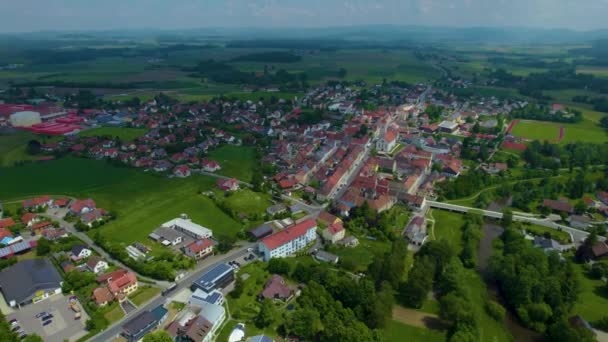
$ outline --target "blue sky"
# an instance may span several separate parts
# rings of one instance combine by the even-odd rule
[[[589,29],[608,28],[608,0],[378,0],[374,1],[362,0],[0,0],[0,32],[14,32],[48,30],[98,30],[132,28],[152,28],[169,29],[211,27],[319,27],[381,24],[447,26],[469,27],[474,26],[496,26],[559,27],[585,30]]]

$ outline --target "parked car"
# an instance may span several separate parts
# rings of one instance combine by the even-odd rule
[[[12,329],[10,329],[14,332],[19,330],[22,328],[18,325],[13,325]]]
[[[48,313],[44,311],[42,312],[41,312],[35,315],[37,316],[34,317],[39,318],[40,318],[47,315]]]
[[[47,316],[42,317],[42,320],[45,321],[52,319],[54,316],[52,314],[48,314]]]
[[[48,321],[44,321],[42,325],[42,326],[46,326],[52,323],[52,320],[46,320]]]

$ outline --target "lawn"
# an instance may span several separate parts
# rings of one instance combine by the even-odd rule
[[[608,292],[606,289],[606,283],[601,280],[595,280],[587,277],[582,264],[574,264],[575,269],[579,275],[581,290],[579,297],[575,305],[573,312],[582,316],[586,320],[592,322],[598,320],[607,315],[606,310],[608,306]]]
[[[359,241],[359,245],[353,248],[339,247],[331,248],[330,252],[334,253],[340,257],[340,262],[349,265],[354,265],[355,269],[352,271],[359,272],[363,272],[367,271],[367,267],[372,263],[374,256],[390,251],[390,243],[381,241],[370,240],[364,237],[358,237]]]
[[[147,286],[140,286],[137,291],[130,296],[130,301],[137,306],[139,306],[145,303],[149,300],[154,297],[159,293],[160,293],[160,289],[155,287]]]
[[[139,128],[133,128],[111,127],[100,127],[92,129],[83,131],[79,133],[80,136],[85,137],[95,136],[102,137],[108,136],[114,138],[112,137],[117,137],[123,141],[132,141],[144,135],[147,131],[147,129]]]
[[[434,232],[436,240],[445,239],[455,248],[456,253],[460,253],[462,249],[462,227],[464,224],[464,215],[442,210],[432,210],[431,214],[435,220]]]
[[[224,200],[227,206],[238,214],[244,214],[248,216],[263,215],[267,207],[271,206],[270,195],[254,192],[248,189],[243,189],[236,192],[228,193],[225,195],[220,194],[219,196],[224,196]]]
[[[118,219],[103,226],[100,231],[108,239],[129,244],[136,241],[146,241],[149,233],[163,223],[184,213],[188,214],[193,221],[213,230],[216,236],[229,235],[234,236],[242,226],[218,208],[210,198],[200,195],[200,191],[215,188],[215,178],[202,176],[194,176],[183,179],[176,178],[170,179],[158,175],[145,173],[134,169],[113,167],[105,162],[85,159],[66,158],[45,163],[43,168],[38,164],[32,164],[19,167],[0,169],[5,183],[0,189],[0,197],[5,203],[41,194],[60,195],[68,195],[76,197],[92,197],[99,207],[116,212]]]
[[[227,145],[225,145],[211,151],[206,158],[217,161],[220,165],[222,169],[216,173],[223,175],[236,178],[242,181],[248,182],[251,181],[253,173],[253,169],[257,167],[256,160],[256,152],[254,147]]]
[[[560,126],[564,125],[560,123],[520,120],[512,129],[511,134],[517,137],[532,140],[540,140],[542,141],[547,140],[551,142],[557,141],[559,137],[559,132]]]
[[[105,318],[111,323],[116,321],[120,319],[124,316],[124,312],[117,302],[113,302],[107,309],[103,308],[108,311],[104,314]]]
[[[386,342],[418,341],[433,342],[442,342],[447,340],[446,333],[412,326],[408,325],[392,320],[384,330],[383,339]]]

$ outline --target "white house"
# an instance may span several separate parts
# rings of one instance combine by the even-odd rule
[[[390,152],[396,146],[399,134],[396,130],[392,129],[388,129],[384,134],[384,136],[380,139],[378,139],[377,145],[376,147],[378,151],[383,152]]]
[[[107,262],[97,256],[93,256],[91,257],[90,257],[86,264],[88,269],[94,273],[97,274],[101,273],[107,270],[109,266]]]
[[[83,245],[76,245],[78,246],[74,246],[71,250],[71,258],[74,260],[78,260],[85,259],[91,256],[92,252],[87,246]]]
[[[322,232],[323,239],[334,244],[338,241],[342,240],[345,236],[345,230],[341,222],[337,222],[330,225],[325,229]]]
[[[316,231],[317,225],[315,219],[307,219],[307,220],[273,234],[262,239],[258,246],[259,251],[263,256],[263,260],[266,261],[276,257],[287,257],[306,247],[311,242],[317,239]]]
[[[180,232],[182,232],[196,239],[204,239],[212,237],[212,231],[209,229],[192,222],[193,221],[181,218],[177,218],[164,223],[160,226],[167,228],[170,228]]]

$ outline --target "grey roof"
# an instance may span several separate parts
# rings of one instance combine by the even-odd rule
[[[329,262],[336,263],[338,262],[339,258],[338,256],[322,250],[320,250],[316,252],[316,255],[315,255],[318,260]]]
[[[62,279],[58,272],[48,259],[32,259],[22,261],[0,272],[0,286],[7,302],[14,300],[18,303],[22,302],[39,290],[52,289],[60,288]]]
[[[221,279],[229,273],[234,273],[233,269],[230,265],[223,263],[217,265],[213,268],[202,275],[199,279],[194,282],[203,289],[208,291],[212,290],[215,286],[216,282]]]
[[[124,331],[131,335],[136,335],[148,329],[152,326],[156,325],[158,322],[157,316],[149,311],[145,311],[131,320],[124,324],[123,327]]]
[[[271,234],[273,230],[271,226],[267,224],[262,224],[264,225],[259,226],[256,228],[249,231],[250,234],[254,237],[258,239],[259,239]]]
[[[150,233],[150,237],[154,239],[154,237],[152,237],[152,234],[155,234],[160,237],[166,240],[173,241],[178,238],[184,236],[181,233],[173,229],[165,227],[158,227],[151,235]]]
[[[81,251],[88,248],[86,245],[77,245],[73,247],[72,247],[71,251],[72,255],[79,255]]]
[[[200,315],[206,319],[215,326],[216,325],[221,322],[221,320],[225,313],[225,310],[223,306],[209,303],[205,302],[201,302],[201,308]]]
[[[263,335],[258,335],[250,338],[250,342],[274,342],[274,340],[267,336]]]
[[[534,239],[534,245],[537,247],[544,249],[559,249],[561,246],[558,242],[552,239],[548,239],[540,236],[536,236]]]

